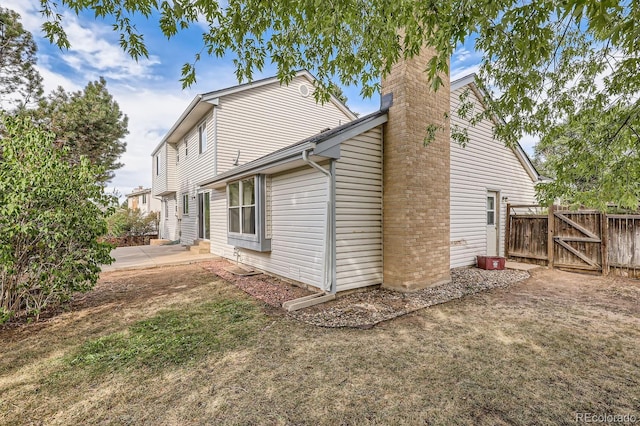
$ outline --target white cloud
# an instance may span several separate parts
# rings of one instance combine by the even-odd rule
[[[465,61],[471,56],[471,52],[462,46],[461,48],[456,50],[453,54],[451,59],[451,63],[453,64],[457,64]]]
[[[56,89],[61,86],[67,91],[76,91],[82,89],[82,86],[77,84],[76,82],[60,74],[53,71],[47,67],[46,60],[43,61],[41,56],[37,69],[43,79],[43,85],[46,94]]]
[[[21,21],[24,28],[36,36],[36,32],[40,32],[43,21],[44,21],[40,14],[40,9],[41,9],[39,0],[3,0],[2,7],[13,10],[21,15]]]
[[[122,80],[148,78],[152,78],[152,67],[160,63],[159,57],[153,56],[136,61],[123,51],[115,40],[116,34],[110,26],[92,23],[90,24],[81,22],[77,16],[67,13],[64,16],[64,28],[71,46],[69,50],[62,58],[66,63],[78,72],[93,74],[92,80],[101,75],[116,80]]]

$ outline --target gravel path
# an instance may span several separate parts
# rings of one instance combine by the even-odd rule
[[[402,293],[379,288],[339,296],[333,301],[289,313],[290,316],[302,322],[323,327],[342,327],[369,328],[380,322],[389,320],[426,307],[446,302],[493,288],[504,287],[530,277],[528,272],[514,270],[488,271],[475,268],[456,268],[451,270],[452,281],[450,283],[410,293]],[[207,269],[251,295],[274,307],[281,307],[283,302],[311,294],[311,292],[274,277],[264,274],[242,277],[226,271],[232,264],[224,260],[217,260],[206,265]]]

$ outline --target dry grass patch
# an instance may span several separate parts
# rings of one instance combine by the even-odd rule
[[[215,282],[196,265],[171,271],[178,272],[186,287],[166,298],[159,294],[139,318],[133,314],[140,301],[124,292],[119,311],[100,311],[90,318],[94,326],[76,328],[81,309],[64,314],[57,327],[25,328],[8,332],[13,338],[2,350],[0,389],[0,423],[87,424],[439,424],[574,424],[576,412],[640,415],[640,355],[640,285],[634,282],[543,272],[521,284],[433,307],[366,330],[321,328],[299,323],[254,301],[225,282]],[[15,366],[4,358],[18,350],[30,360]],[[133,292],[129,283],[137,277],[109,278],[114,290],[120,283]],[[154,275],[159,285],[171,274],[165,273]],[[57,342],[51,332],[67,337]],[[129,312],[126,322],[119,313]],[[41,344],[54,346],[42,351]]]

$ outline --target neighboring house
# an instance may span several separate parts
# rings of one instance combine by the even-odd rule
[[[508,148],[492,138],[493,121],[486,120],[468,129],[470,140],[465,149],[451,141],[447,125],[426,147],[423,143],[428,123],[441,122],[448,113],[457,124],[468,125],[456,115],[459,94],[468,89],[476,108],[483,108],[483,93],[473,84],[473,75],[447,85],[434,94],[429,89],[424,71],[429,57],[427,53],[394,67],[390,75],[382,82],[382,103],[379,111],[343,124],[269,152],[234,167],[219,167],[207,179],[193,175],[191,182],[202,191],[209,190],[210,212],[209,221],[211,252],[267,272],[306,284],[329,294],[378,284],[393,289],[411,291],[450,280],[450,267],[473,265],[476,255],[503,253],[505,201],[533,203],[537,173],[520,147]],[[289,131],[287,127],[265,123],[262,131],[267,134]]]
[[[162,198],[160,238],[179,240],[184,245],[191,245],[197,240],[210,240],[212,224],[210,209],[212,205],[210,190],[201,187],[200,183],[211,179],[220,174],[328,128],[335,127],[357,118],[346,106],[333,97],[326,104],[317,104],[313,96],[313,75],[301,70],[287,86],[282,85],[275,77],[199,95],[191,103],[152,153],[153,169],[153,195]]]
[[[127,199],[127,206],[131,209],[137,209],[145,215],[149,214],[151,212],[160,212],[161,204],[159,200],[153,197],[151,188],[144,188],[140,186],[134,189],[131,193],[126,195]]]

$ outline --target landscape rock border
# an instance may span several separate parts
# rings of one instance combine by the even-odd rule
[[[411,293],[403,293],[380,288],[368,289],[338,296],[335,300],[300,310],[288,313],[290,317],[302,322],[316,326],[334,328],[342,327],[355,328],[369,328],[381,322],[390,320],[427,307],[443,303],[495,288],[503,288],[531,277],[529,272],[509,269],[501,270],[482,270],[471,266],[451,269],[451,282]],[[231,264],[225,260],[217,260],[207,264],[205,268],[254,297],[276,308],[280,308],[285,301],[312,294],[307,290],[267,274],[248,276],[240,276],[234,275],[226,270]]]
[[[464,267],[451,270],[451,282],[410,293],[402,293],[381,288],[344,295],[330,302],[290,313],[291,317],[306,323],[323,327],[332,327],[369,328],[379,323],[431,306],[447,302],[494,288],[503,288],[531,277],[529,272],[509,269],[501,270],[486,270]]]

